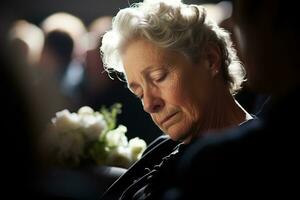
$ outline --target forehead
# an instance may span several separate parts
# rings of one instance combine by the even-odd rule
[[[153,60],[154,61],[161,60],[168,54],[168,50],[159,47],[153,43],[147,40],[143,39],[137,39],[135,40],[131,40],[131,42],[127,43],[125,47],[122,50],[121,55],[123,62],[128,63],[128,61],[141,61],[146,60],[144,61],[149,61]]]
[[[131,42],[132,43],[127,44],[121,54],[121,58],[123,63],[125,75],[126,75],[127,79],[133,74],[138,73],[142,73],[143,71],[147,71],[148,68],[161,67],[162,67],[172,62],[173,53],[171,51],[164,49],[160,48],[156,45],[146,40],[140,39],[136,40]]]

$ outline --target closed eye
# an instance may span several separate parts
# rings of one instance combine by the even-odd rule
[[[143,97],[141,88],[137,83],[133,82],[132,82],[128,84],[128,88],[132,93],[135,97],[141,100]]]
[[[166,78],[167,74],[165,73],[159,77],[156,81],[160,82],[164,80]]]
[[[167,73],[165,72],[160,72],[158,73],[153,75],[152,77],[154,81],[159,82],[163,81],[167,76]]]

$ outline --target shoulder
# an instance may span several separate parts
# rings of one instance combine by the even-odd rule
[[[177,144],[177,142],[172,141],[168,135],[162,135],[160,136],[150,143],[146,149],[143,153],[143,155],[144,155],[151,151],[157,147],[163,145],[172,145],[172,143]]]
[[[196,141],[189,145],[182,156],[176,169],[177,178],[170,191],[177,190],[178,194],[186,199],[192,195],[196,195],[199,188],[202,188],[202,195],[215,195],[214,191],[226,190],[228,193],[233,187],[235,191],[242,191],[253,192],[260,187],[262,188],[269,184],[274,184],[274,174],[271,169],[276,168],[282,170],[277,167],[279,162],[282,150],[278,151],[278,142],[274,140],[274,132],[266,127],[264,122],[260,120],[252,120],[251,122],[243,124],[242,126],[221,132],[217,135],[210,135]],[[287,155],[282,155],[284,161]]]
[[[130,170],[136,170],[142,168],[144,171],[144,168],[152,167],[152,166],[157,164],[161,162],[162,158],[168,155],[172,152],[173,152],[175,147],[180,143],[172,140],[169,136],[165,135],[162,136],[160,136],[151,143],[149,145],[142,155],[142,158],[131,167]]]
[[[227,170],[229,172],[235,169],[240,171],[239,167],[247,162],[251,162],[249,158],[256,153],[259,155],[259,150],[262,149],[267,141],[261,140],[256,139],[258,138],[262,138],[261,131],[261,125],[260,120],[252,120],[250,123],[246,123],[239,127],[227,130],[228,131],[221,132],[217,135],[209,136],[203,138],[196,141],[192,144],[189,147],[185,152],[180,163],[180,167],[183,172],[192,176],[196,175],[200,176],[205,175],[201,172],[205,172],[207,176],[210,172],[214,176],[218,174],[227,174],[223,172]]]
[[[224,131],[213,135],[211,134],[204,137],[200,138],[189,145],[184,151],[176,167],[174,174],[176,174],[176,180],[174,180],[172,185],[167,190],[162,192],[163,194],[176,191],[175,199],[190,199],[199,193],[199,188],[201,188],[202,195],[208,195],[212,196],[216,195],[215,191],[220,191],[226,188],[229,190],[243,185],[243,183],[251,177],[251,173],[249,171],[253,174],[251,160],[247,160],[250,156],[253,160],[253,156],[250,152],[256,149],[255,138],[258,137],[259,125],[255,119],[249,123],[245,123],[240,127]]]

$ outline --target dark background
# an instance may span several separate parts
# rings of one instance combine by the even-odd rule
[[[21,1],[14,0],[10,1],[5,5],[7,8],[10,7],[11,12],[10,14],[18,18],[24,18],[33,23],[38,23],[42,21],[46,16],[55,12],[62,11],[68,12],[81,18],[84,22],[88,24],[94,19],[100,16],[107,15],[115,15],[119,9],[126,7],[130,4],[140,2],[139,0],[29,0]],[[200,2],[207,3],[217,3],[221,1],[216,0],[204,0]],[[201,1],[193,0],[184,0],[185,3],[198,3]],[[6,4],[2,2],[1,4]]]

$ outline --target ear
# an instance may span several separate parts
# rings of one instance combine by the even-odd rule
[[[210,43],[207,44],[205,50],[205,57],[208,62],[208,70],[209,70],[212,77],[214,77],[220,73],[221,69],[221,50],[218,45],[210,42]]]

